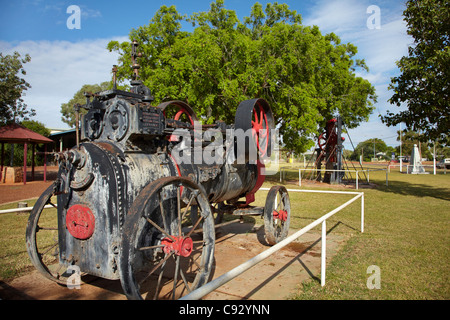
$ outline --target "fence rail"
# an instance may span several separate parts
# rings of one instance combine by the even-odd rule
[[[388,178],[389,170],[380,168],[372,169],[350,170],[321,169],[320,170],[313,168],[309,169],[299,168],[298,171],[299,186],[301,186],[302,175],[302,171],[317,171],[322,173],[323,172],[337,172],[352,173],[356,173],[355,182],[355,189],[358,190],[359,188],[359,173],[365,173],[367,178],[367,182],[370,182],[370,172],[377,171],[385,171],[386,173],[386,186],[388,186]],[[287,169],[283,167],[281,168],[280,169],[280,183],[285,177],[286,173],[285,169]]]
[[[22,208],[16,208],[10,209],[0,210],[0,214],[3,214],[17,212],[23,212],[30,211],[34,208],[32,207],[24,207]],[[56,206],[48,205],[47,205],[43,207],[45,208],[43,209],[56,208]]]

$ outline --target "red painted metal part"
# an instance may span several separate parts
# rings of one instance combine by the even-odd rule
[[[174,251],[175,254],[180,256],[187,257],[192,253],[193,247],[193,241],[190,237],[176,236],[172,236],[172,237],[175,241],[167,237],[162,240],[160,244],[164,245],[163,251],[167,254],[168,254],[173,251]]]
[[[288,212],[284,210],[280,210],[278,213],[275,209],[273,212],[273,215],[274,219],[280,219],[282,221],[286,221],[288,216]]]
[[[257,109],[257,107],[253,108],[253,113],[255,120],[252,120],[252,134],[256,142],[259,153],[260,152],[261,156],[265,156],[267,152],[268,147],[268,143],[267,139],[269,136],[269,128],[266,114],[263,109],[259,104]],[[261,143],[261,139],[266,139],[264,144]],[[259,111],[259,117],[257,116]]]
[[[77,204],[70,207],[67,212],[66,217],[66,224],[67,228],[71,235],[78,239],[84,240],[90,238],[94,232],[95,226],[95,218],[92,212],[89,207],[82,205]]]
[[[248,206],[251,203],[255,201],[255,194],[259,189],[261,187],[265,180],[265,172],[262,170],[265,170],[265,166],[258,158],[257,163],[257,180],[254,187],[250,192],[246,194],[246,202],[244,205],[244,207]]]

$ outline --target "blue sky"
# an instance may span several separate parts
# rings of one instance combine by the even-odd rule
[[[68,128],[61,120],[60,106],[71,99],[74,94],[82,85],[99,83],[110,79],[112,65],[117,63],[117,55],[106,50],[107,43],[111,40],[126,41],[130,30],[147,24],[161,5],[175,5],[179,13],[189,15],[195,12],[207,11],[212,0],[165,0],[103,1],[72,0],[64,1],[24,0],[10,1],[0,0],[0,52],[7,55],[17,51],[23,55],[28,52],[33,60],[24,66],[27,72],[26,79],[33,87],[26,92],[24,99],[29,107],[36,109],[37,113],[35,119],[42,122],[49,128]],[[358,58],[364,58],[370,70],[369,73],[358,71],[358,75],[367,79],[376,87],[378,98],[376,108],[369,121],[350,131],[350,136],[354,144],[375,137],[383,139],[388,145],[395,146],[399,144],[396,140],[396,132],[399,128],[385,126],[379,119],[380,114],[384,115],[386,110],[397,111],[397,107],[390,105],[386,100],[392,95],[387,89],[390,82],[390,78],[400,74],[394,62],[407,54],[407,48],[413,41],[406,33],[406,26],[403,20],[402,13],[405,8],[404,1],[348,0],[325,0],[313,1],[291,0],[278,0],[279,3],[285,3],[302,15],[304,25],[318,25],[322,33],[334,32],[345,42],[350,42],[358,46]],[[240,19],[250,14],[250,8],[257,1],[237,0],[225,0],[225,8],[235,11]],[[71,14],[66,11],[71,4],[79,6],[81,14],[80,29],[68,29],[67,22]],[[375,12],[367,10],[372,4],[380,8],[380,29],[368,28],[367,21]],[[192,27],[187,23],[182,27],[187,31],[192,31]],[[346,149],[352,149],[347,138],[345,145]],[[259,1],[264,7],[266,3],[276,1]]]

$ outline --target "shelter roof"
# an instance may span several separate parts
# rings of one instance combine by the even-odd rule
[[[20,125],[16,123],[14,123],[1,127],[0,128],[0,142],[13,143],[50,143],[54,142],[54,141],[35,132]]]

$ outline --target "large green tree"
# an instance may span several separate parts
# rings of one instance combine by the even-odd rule
[[[147,25],[131,30],[129,39],[138,41],[143,57],[139,59],[141,80],[151,89],[157,103],[173,99],[182,100],[193,106],[199,118],[208,124],[220,119],[233,124],[236,109],[240,101],[257,97],[266,99],[271,105],[286,148],[301,153],[311,146],[311,139],[328,120],[337,114],[342,115],[348,128],[354,128],[362,121],[367,120],[373,109],[372,105],[376,100],[374,88],[368,81],[354,75],[355,68],[368,69],[363,60],[354,59],[357,49],[353,44],[341,44],[339,37],[334,34],[322,35],[317,26],[305,26],[301,24],[301,16],[284,4],[267,4],[265,8],[258,2],[252,6],[250,16],[240,21],[234,11],[226,9],[222,0],[211,3],[209,11],[196,13],[188,17],[180,15],[174,6],[162,6]],[[131,43],[112,41],[107,47],[120,53],[118,79],[123,80],[131,75]],[[189,21],[195,27],[193,32],[182,31],[182,21]]]
[[[31,57],[27,53],[23,59],[18,52],[15,52],[11,55],[4,55],[0,52],[0,125],[9,122],[18,122],[22,120],[28,120],[30,116],[35,116],[35,110],[33,109],[28,110],[27,107],[22,98],[24,91],[25,91],[32,86],[20,76],[27,74],[23,66],[27,62],[31,61]]]
[[[408,56],[404,56],[397,63],[402,75],[391,79],[390,89],[395,92],[390,99],[390,103],[401,107],[405,102],[407,109],[398,113],[388,112],[382,119],[386,124],[391,126],[404,122],[407,128],[416,132],[422,131],[421,140],[425,141],[438,139],[445,144],[450,130],[450,91],[449,87],[450,81],[450,4],[448,0],[408,0],[407,8],[404,12],[404,18],[408,27],[407,33],[414,38],[414,44],[408,48]]]
[[[356,147],[352,155],[351,154],[351,159],[354,160],[359,161],[361,154],[363,157],[363,161],[371,161],[372,158],[376,158],[376,154],[380,152],[384,153],[388,152],[389,148],[384,141],[378,138],[372,138],[359,143]],[[386,155],[389,157],[391,155]]]

